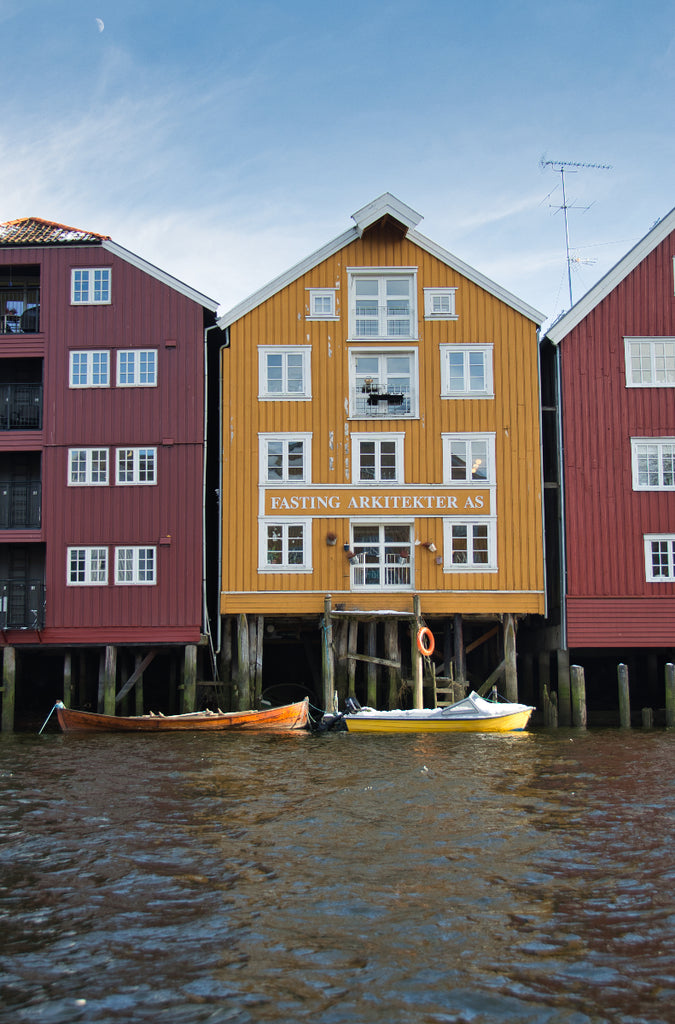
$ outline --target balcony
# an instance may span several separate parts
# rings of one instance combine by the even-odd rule
[[[0,267],[0,335],[29,334],[39,333],[40,327],[40,266],[22,266],[20,267]]]
[[[9,383],[0,385],[0,430],[42,430],[43,394],[42,384],[32,383]]]
[[[13,482],[0,481],[0,530],[23,529],[39,529],[41,525],[41,483]]]
[[[0,630],[14,629],[37,630],[44,628],[45,618],[45,585],[41,580],[31,579],[26,580],[0,579]]]
[[[397,418],[410,416],[412,409],[412,398],[410,380],[400,380],[385,386],[376,384],[367,379],[352,395],[352,418]]]

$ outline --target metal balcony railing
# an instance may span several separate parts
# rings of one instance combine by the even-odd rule
[[[0,529],[39,529],[41,525],[41,483],[27,483],[9,482],[0,480]]]
[[[0,579],[0,629],[19,629],[36,630],[44,628],[45,620],[45,584],[40,580],[14,580]]]
[[[27,308],[22,313],[12,312],[7,312],[0,314],[0,334],[26,334],[39,333],[40,327],[40,308],[38,304]]]
[[[43,396],[42,384],[33,383],[29,384],[16,383],[0,384],[0,430],[42,430]]]
[[[372,384],[364,384],[356,388],[352,395],[352,416],[359,417],[394,418],[410,415],[413,407],[413,397],[409,381],[402,381],[398,383],[382,387]]]

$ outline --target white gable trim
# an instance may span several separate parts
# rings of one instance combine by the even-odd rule
[[[663,218],[592,288],[563,316],[546,332],[546,336],[555,346],[568,334],[642,262],[658,245],[662,243],[675,228],[675,208]]]
[[[101,247],[105,249],[121,259],[202,306],[214,312],[218,309],[219,303],[215,300],[208,297],[175,278],[114,242],[107,240],[102,242]]]
[[[402,224],[409,230],[416,227],[419,222],[423,219],[421,215],[389,193],[385,193],[352,215],[352,217],[356,224],[359,238],[367,228],[379,220],[388,215]]]

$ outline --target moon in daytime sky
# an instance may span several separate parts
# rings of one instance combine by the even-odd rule
[[[99,33],[104,31],[104,23],[102,19],[100,18],[95,18]]]

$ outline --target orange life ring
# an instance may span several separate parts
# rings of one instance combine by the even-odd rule
[[[435,647],[435,641],[432,631],[427,627],[423,627],[418,630],[417,637],[417,642],[418,650],[425,656],[430,656],[433,654]]]

